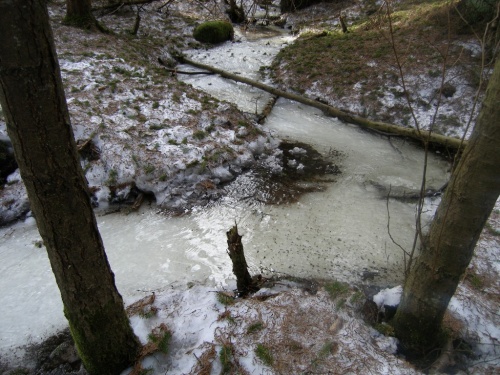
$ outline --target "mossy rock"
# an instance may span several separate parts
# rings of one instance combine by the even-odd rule
[[[221,43],[228,40],[232,39],[234,34],[234,30],[232,24],[226,21],[208,21],[199,25],[194,29],[193,33],[193,37],[198,41],[204,43],[209,43],[214,44]]]

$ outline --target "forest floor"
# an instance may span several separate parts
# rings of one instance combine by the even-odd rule
[[[256,159],[275,153],[278,141],[268,136],[254,118],[181,82],[157,63],[158,57],[171,62],[170,49],[204,48],[190,36],[197,19],[220,15],[220,8],[203,3],[175,4],[157,12],[160,3],[144,6],[138,35],[129,34],[136,17],[135,8],[126,8],[98,19],[114,33],[107,35],[63,26],[64,1],[52,1],[49,8],[70,113],[77,141],[93,140],[82,162],[97,205],[106,206],[108,202],[134,200],[134,190],[154,192],[157,202],[170,202],[169,209],[183,208],[187,201],[184,193],[190,189],[203,197],[217,194],[216,185]],[[379,317],[378,310],[397,302],[398,288],[383,292],[375,299],[379,305],[370,302],[375,292],[328,280],[301,280],[271,279],[257,295],[244,299],[234,299],[229,292],[214,291],[202,285],[166,291],[135,304],[127,300],[133,328],[144,344],[155,335],[169,342],[168,350],[145,357],[136,373],[203,374],[227,373],[258,374],[339,374],[348,373],[415,374],[428,372],[438,352],[430,353],[425,364],[411,364],[398,351],[398,345],[389,328]],[[363,1],[344,9],[350,32],[343,35],[336,16],[337,6],[320,4],[289,15],[288,24],[299,38],[279,54],[268,74],[281,86],[362,115],[407,126],[431,127],[447,135],[461,136],[469,133],[477,111],[474,97],[480,103],[489,72],[481,58],[481,41],[458,25],[445,23],[444,1],[400,1],[392,17],[394,38],[405,79],[405,92],[394,56],[384,13],[370,13],[381,2]],[[455,350],[436,372],[495,374],[500,370],[500,262],[500,206],[498,202],[477,245],[475,255],[448,309],[444,324]],[[0,359],[0,373],[84,374],[77,361],[53,364],[48,359],[68,336],[50,340],[44,348],[34,344],[27,349],[28,356],[13,363]],[[12,175],[0,195],[6,222],[30,211],[19,175]]]
[[[484,33],[484,23],[478,22],[472,25],[462,18],[473,16],[461,14],[452,6],[452,2],[435,0],[431,1],[409,1],[391,2],[388,9],[385,2],[360,1],[346,7],[346,4],[322,4],[291,14],[295,25],[301,36],[291,45],[280,52],[274,62],[271,74],[275,81],[283,86],[356,114],[372,119],[396,124],[402,126],[416,127],[459,138],[471,131],[470,123],[474,121],[494,61],[482,52],[490,39]],[[338,16],[342,12],[349,28],[347,33],[342,32]]]

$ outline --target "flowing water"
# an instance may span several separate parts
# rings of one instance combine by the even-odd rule
[[[202,283],[224,288],[234,287],[230,261],[226,253],[226,231],[236,222],[243,237],[244,246],[251,272],[280,272],[300,277],[336,278],[352,282],[361,282],[367,274],[375,277],[369,282],[387,285],[401,282],[403,256],[400,248],[388,236],[388,208],[390,213],[390,228],[393,239],[406,250],[411,248],[415,224],[415,205],[391,199],[387,201],[379,187],[419,189],[424,157],[421,150],[401,140],[388,140],[325,116],[317,110],[280,99],[265,124],[269,131],[281,138],[309,143],[327,158],[333,149],[341,153],[340,166],[342,173],[322,191],[303,195],[298,202],[281,205],[264,205],[256,201],[241,198],[241,190],[252,190],[253,180],[244,174],[227,186],[228,196],[207,207],[196,209],[189,215],[174,218],[157,212],[148,206],[128,215],[115,214],[98,217],[98,223],[118,288],[128,302],[143,296],[145,292],[196,283]],[[39,237],[33,220],[0,230],[0,317],[0,353],[31,338],[35,341],[65,324],[59,295],[44,249],[37,246]],[[290,40],[288,36],[273,34],[253,38],[242,35],[240,43],[231,43],[206,51],[193,51],[193,59],[258,79],[260,66],[268,65],[279,48]],[[234,101],[245,111],[253,112],[266,104],[268,95],[252,88],[213,76],[192,76],[184,80],[222,99]],[[430,187],[439,188],[446,181],[448,164],[437,157],[430,156],[427,180]],[[428,216],[432,213],[432,204],[428,204]]]

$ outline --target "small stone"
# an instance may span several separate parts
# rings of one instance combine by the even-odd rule
[[[332,334],[337,334],[343,326],[343,320],[341,317],[337,317],[337,318],[333,324],[331,325],[329,329]]]

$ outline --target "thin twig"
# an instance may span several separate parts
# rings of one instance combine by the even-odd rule
[[[407,259],[406,257],[410,255],[398,242],[396,242],[391,233],[390,228],[390,217],[389,200],[392,187],[393,186],[389,185],[389,191],[387,195],[386,201],[387,217],[387,231],[390,238],[392,242],[402,250],[403,254],[404,267],[404,271],[405,279],[409,270],[408,271],[407,264]]]

